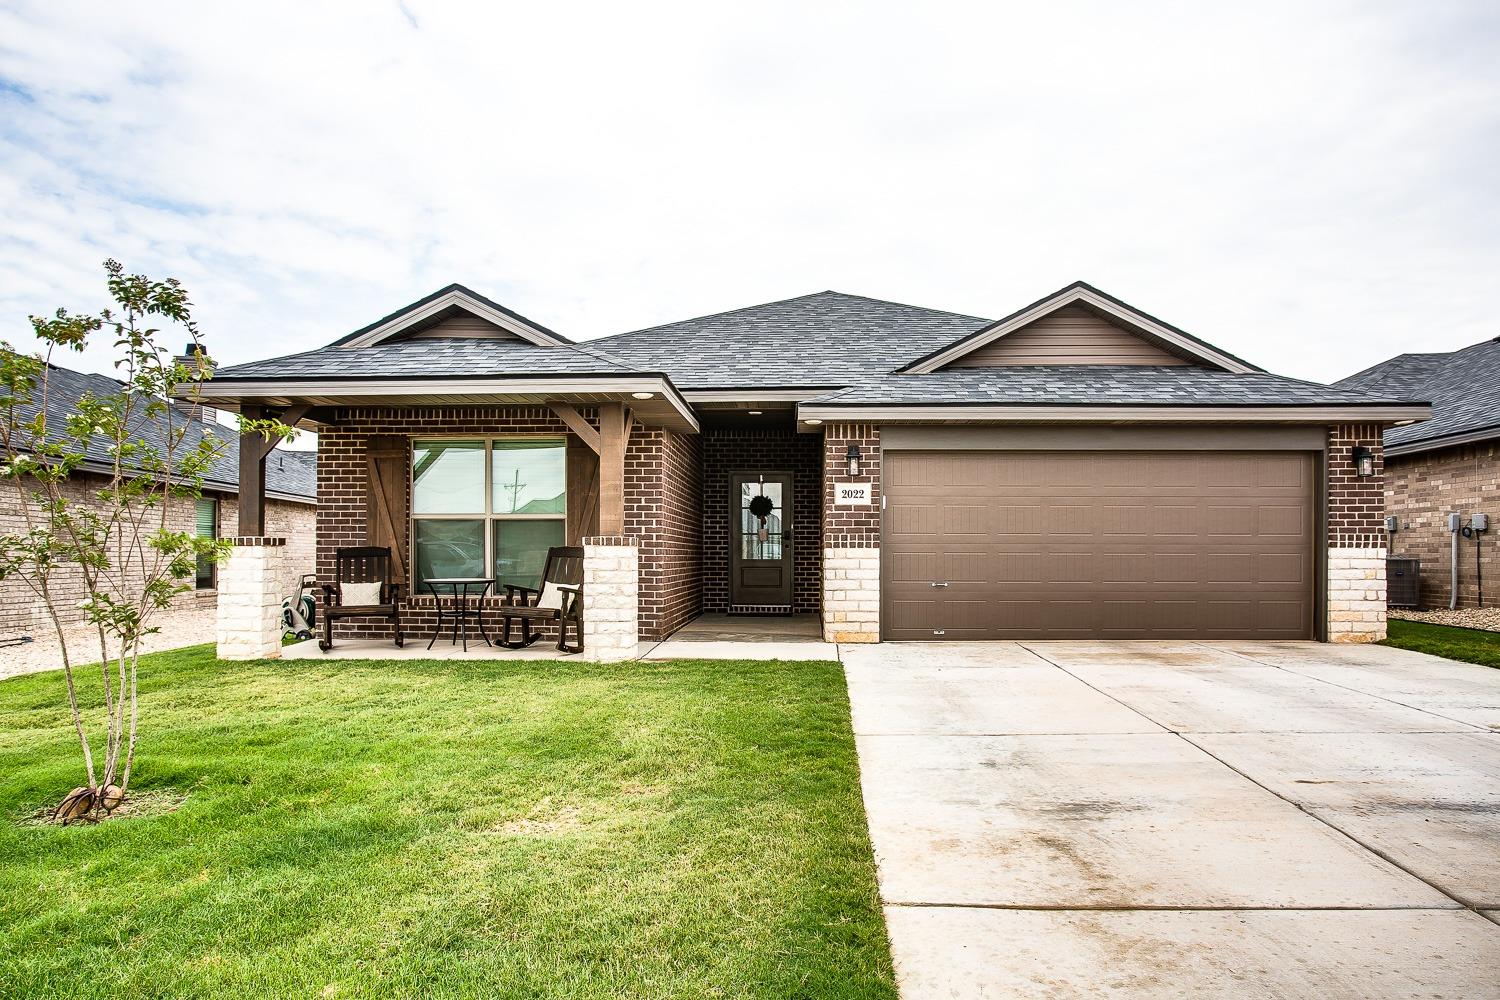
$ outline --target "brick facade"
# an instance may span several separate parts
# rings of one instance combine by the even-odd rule
[[[1371,642],[1386,638],[1386,590],[1382,424],[1346,424],[1330,426],[1327,450],[1327,522],[1326,623],[1328,640],[1335,642]],[[1374,456],[1375,476],[1358,477],[1352,455],[1356,447],[1369,448]]]
[[[698,612],[702,573],[694,556],[699,532],[698,444],[695,437],[635,425],[626,447],[625,505],[626,533],[637,539],[640,574],[640,638],[658,640]],[[568,429],[549,408],[540,406],[343,407],[320,435],[317,571],[320,581],[333,579],[336,549],[367,544],[366,455],[370,437],[473,436],[477,438],[521,434],[567,435]],[[403,629],[409,638],[429,637],[437,621],[432,598],[416,593],[403,606]],[[350,620],[339,623],[337,636],[383,638],[392,634],[389,622]],[[403,551],[410,555],[409,520],[401,525]],[[555,627],[538,629],[545,641],[555,641]],[[584,419],[596,424],[596,414],[583,408]],[[499,608],[498,596],[486,602],[491,609]],[[486,622],[498,625],[499,618],[492,612]],[[571,503],[574,484],[568,484]]]
[[[821,437],[792,431],[727,428],[705,430],[702,434],[702,520],[703,612],[728,613],[730,602],[731,513],[734,501],[729,492],[732,472],[789,472],[793,477],[792,516],[792,537],[794,568],[793,611],[816,613],[820,606],[820,594],[823,479]]]
[[[824,640],[836,642],[879,642],[880,634],[881,453],[878,428],[872,425],[837,423],[825,426],[823,443],[824,491],[823,501],[824,569],[822,604]],[[872,500],[869,506],[841,507],[834,503],[838,483],[870,483]],[[848,475],[848,449],[852,443],[860,448],[860,476]]]
[[[703,519],[702,450],[700,437],[662,429],[634,429],[626,454],[626,534],[637,537],[640,576],[640,639],[651,640],[664,638],[702,611],[703,579]]]
[[[1398,531],[1390,540],[1392,556],[1421,559],[1421,602],[1428,607],[1447,607],[1450,602],[1452,539],[1447,527],[1447,514],[1459,513],[1465,526],[1474,512],[1500,517],[1500,447],[1493,443],[1481,443],[1389,458],[1386,463],[1385,512],[1399,519]],[[1458,602],[1460,607],[1480,607],[1480,583],[1484,583],[1484,603],[1491,606],[1500,603],[1500,521],[1493,521],[1491,530],[1474,538],[1459,537],[1459,573]]]
[[[283,597],[295,591],[300,573],[313,571],[314,553],[315,507],[309,503],[267,500],[267,533],[289,539],[277,584]],[[0,581],[0,636],[36,634],[52,629],[43,604],[20,579]],[[83,615],[77,606],[84,596],[83,577],[76,567],[61,567],[54,577],[54,593],[66,623],[82,621]],[[0,481],[0,533],[21,533],[25,530],[18,485],[12,480]],[[108,481],[102,476],[80,472],[71,477],[64,491],[72,504],[85,505],[92,503],[92,495]],[[238,530],[237,495],[205,491],[205,496],[218,499],[218,529],[220,537],[232,537]],[[217,600],[217,589],[191,590],[173,599],[173,609],[213,609]],[[195,531],[195,510],[192,501],[177,503],[169,527],[176,531]]]

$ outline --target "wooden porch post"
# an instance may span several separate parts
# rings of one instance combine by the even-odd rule
[[[607,402],[599,405],[600,440],[599,471],[599,516],[598,530],[601,536],[618,536],[624,534],[624,462],[629,426],[624,405],[618,402]]]
[[[265,461],[268,451],[260,434],[245,433],[240,436],[239,454],[238,535],[244,537],[262,537],[265,532]],[[261,419],[265,413],[261,405],[244,405],[240,411],[246,419]]]

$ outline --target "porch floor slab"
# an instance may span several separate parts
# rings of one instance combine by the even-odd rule
[[[681,659],[839,660],[838,644],[822,642],[820,617],[812,614],[781,616],[734,616],[723,614],[701,615],[643,654],[645,660]]]
[[[483,640],[471,640],[466,651],[462,645],[450,643],[446,638],[440,639],[429,650],[424,636],[420,641],[414,638],[409,639],[404,647],[397,649],[389,639],[338,639],[331,650],[325,653],[319,650],[316,639],[282,647],[282,659],[395,660],[561,660],[584,659],[583,654],[570,654],[559,652],[552,643],[543,640],[525,649],[515,650],[486,645]],[[650,650],[657,644],[647,642],[638,645],[637,659]]]

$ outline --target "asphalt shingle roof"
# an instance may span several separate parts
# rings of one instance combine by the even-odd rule
[[[206,478],[206,486],[232,490],[238,489],[238,434],[233,428],[192,419],[174,407],[169,407],[164,417],[140,423],[138,434],[158,448],[164,447],[167,419],[175,429],[187,426],[188,433],[181,446],[184,450],[195,448],[205,432],[221,438],[227,446]],[[51,370],[46,410],[49,425],[60,426],[86,391],[100,397],[120,392],[123,383],[108,376],[80,372],[54,365]],[[291,452],[279,447],[267,460],[266,484],[267,492],[316,499],[316,452]],[[108,465],[112,459],[103,441],[93,441],[84,454],[90,462]],[[34,407],[22,414],[35,414]]]
[[[842,386],[887,373],[989,324],[987,319],[830,291],[820,292],[592,340],[587,344],[638,370],[665,371],[680,389],[747,388]]]
[[[215,378],[223,380],[379,378],[583,374],[615,374],[639,371],[587,346],[538,346],[525,341],[454,338],[434,338],[405,341],[394,341],[363,348],[349,348],[331,345],[307,352],[227,367],[216,372]]]
[[[1500,339],[1492,339],[1449,353],[1403,354],[1337,382],[1337,386],[1373,391],[1415,393],[1417,397],[1432,400],[1433,419],[1422,423],[1388,429],[1383,437],[1387,446],[1417,444],[1493,428],[1500,437]]]
[[[1265,373],[1234,374],[1185,366],[1135,366],[1061,365],[946,370],[926,375],[892,374],[809,400],[811,405],[1137,405],[1238,406],[1351,405],[1408,401],[1410,394],[1336,388]]]

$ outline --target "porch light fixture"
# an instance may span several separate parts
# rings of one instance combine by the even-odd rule
[[[747,415],[755,416],[759,416],[763,414],[763,410],[749,410]]]
[[[814,418],[810,418],[803,421],[807,424],[813,426],[821,425],[823,423],[822,419]]]
[[[1366,478],[1374,476],[1374,454],[1369,448],[1356,446],[1352,450],[1352,458],[1357,477]]]
[[[635,399],[642,400],[650,399],[654,397],[654,393],[648,392],[634,392],[631,394]]]
[[[858,476],[860,473],[860,463],[861,453],[858,444],[850,444],[847,451],[848,471],[849,476]]]

